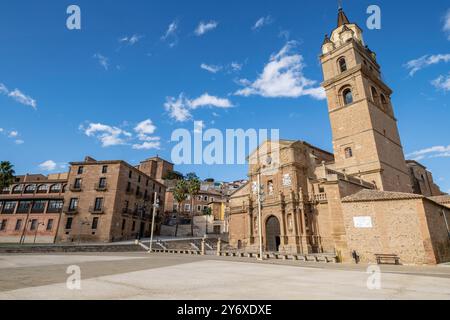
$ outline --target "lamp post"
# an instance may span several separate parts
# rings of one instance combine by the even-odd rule
[[[151,236],[150,240],[149,253],[152,253],[153,241],[154,228],[156,212],[159,207],[159,200],[158,195],[155,191],[155,198],[153,206],[152,222],[151,227]]]
[[[43,222],[39,222],[37,226],[36,225],[36,229],[35,231],[33,244],[36,244],[36,240],[39,227],[39,226],[43,225],[41,226],[45,226],[45,223]],[[30,222],[32,222],[31,220]]]
[[[263,187],[261,184],[261,167],[258,171],[258,180],[257,184],[258,200],[258,227],[259,233],[258,231],[259,237],[259,251],[260,251],[258,260],[263,260],[263,246],[262,225],[262,203],[264,200],[264,192]]]

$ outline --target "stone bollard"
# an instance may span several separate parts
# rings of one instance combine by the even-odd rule
[[[217,256],[220,256],[221,254],[221,240],[219,237],[217,244]]]
[[[205,238],[202,239],[201,248],[201,255],[205,255]]]

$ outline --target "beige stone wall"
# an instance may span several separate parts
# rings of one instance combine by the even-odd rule
[[[430,241],[432,248],[432,252],[429,253],[436,262],[437,263],[444,263],[450,261],[450,234],[447,229],[446,220],[450,227],[450,209],[446,209],[430,201],[424,201],[424,213],[426,217],[426,224],[429,235],[429,240],[426,232],[423,232],[424,242]]]
[[[433,251],[432,243],[430,240],[430,233],[435,234],[436,242],[441,242],[443,233],[435,227],[429,229],[425,219],[425,215],[430,215],[434,209],[424,204],[422,199],[415,199],[411,200],[380,201],[343,203],[344,213],[344,220],[347,236],[347,240],[349,252],[356,250],[360,256],[362,262],[376,263],[375,254],[395,254],[399,256],[402,264],[435,264],[436,260]],[[356,228],[354,224],[354,217],[371,217],[374,228]]]

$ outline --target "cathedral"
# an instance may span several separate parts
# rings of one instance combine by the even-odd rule
[[[391,101],[392,91],[383,80],[376,55],[364,42],[362,29],[356,24],[350,22],[343,10],[339,9],[337,26],[330,35],[325,36],[320,57],[324,80],[322,85],[326,93],[332,132],[333,154],[303,141],[282,140],[265,142],[249,156],[249,182],[231,195],[228,211],[230,245],[249,252],[258,252],[260,232],[265,252],[277,252],[287,254],[334,254],[343,262],[352,262],[356,256],[359,261],[371,263],[383,255],[396,257],[401,264],[436,264],[450,261],[450,196],[444,195],[433,181],[431,173],[420,163],[405,159],[394,110]]]

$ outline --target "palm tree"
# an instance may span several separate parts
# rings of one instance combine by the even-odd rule
[[[14,176],[15,172],[13,169],[13,165],[8,161],[4,161],[0,162],[0,191],[6,188],[10,187],[10,186],[14,181]]]
[[[188,191],[187,184],[185,180],[179,180],[173,190],[173,195],[174,199],[178,204],[177,216],[176,220],[176,224],[175,237],[177,236],[179,223],[179,212],[184,209],[183,208],[183,202],[187,200],[188,195]]]
[[[193,236],[194,220],[194,200],[195,196],[199,193],[201,187],[201,183],[199,178],[198,177],[195,173],[190,173],[186,175],[187,183],[187,187],[188,193],[190,197],[191,203],[190,207],[191,213],[191,236]]]

